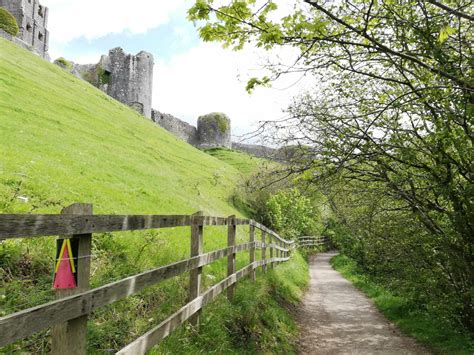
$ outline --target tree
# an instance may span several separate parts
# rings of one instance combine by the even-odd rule
[[[294,239],[306,235],[314,235],[317,229],[316,222],[317,216],[317,212],[313,210],[313,207],[309,198],[306,197],[296,188],[284,190],[279,192],[270,197],[266,203],[266,218],[269,222],[269,226],[280,233],[286,238]]]
[[[434,239],[439,240],[429,256],[444,255],[439,261],[445,288],[452,292],[462,306],[458,314],[466,328],[474,329],[474,173],[474,127],[473,12],[472,2],[468,0],[441,2],[434,0],[348,0],[336,2],[309,0],[296,3],[292,12],[279,19],[273,16],[278,4],[274,1],[234,0],[223,6],[214,6],[213,0],[198,0],[188,13],[192,21],[205,21],[198,31],[205,41],[218,41],[237,50],[249,42],[266,49],[289,45],[300,53],[296,62],[271,65],[273,78],[254,78],[248,84],[249,89],[286,73],[295,72],[314,76],[321,87],[295,100],[289,111],[289,118],[281,121],[267,122],[262,125],[262,133],[272,137],[280,144],[294,144],[305,147],[288,168],[288,174],[304,173],[309,182],[324,185],[335,210],[346,203],[336,196],[349,188],[351,193],[378,194],[387,202],[380,207],[384,214],[400,216],[402,212]]]

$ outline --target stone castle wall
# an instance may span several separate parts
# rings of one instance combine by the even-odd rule
[[[231,121],[224,113],[213,113],[198,117],[197,128],[169,114],[165,114],[152,109],[153,71],[154,62],[152,54],[143,51],[135,55],[127,54],[121,47],[110,50],[108,55],[103,55],[97,64],[79,65],[61,58],[55,61],[55,63],[79,78],[84,79],[117,100],[131,107],[171,133],[190,144],[201,149],[218,148],[225,148],[239,150],[258,157],[271,158],[276,156],[278,151],[264,146],[236,143],[232,143],[231,136]],[[17,37],[12,36],[0,29],[0,36],[36,53],[49,61],[48,49],[49,35],[47,28],[49,9],[40,4],[38,0],[0,0],[0,7],[4,7],[16,18],[19,28],[19,33]]]
[[[0,6],[8,10],[15,17],[19,27],[19,32],[17,36],[20,40],[30,46],[33,50],[44,58],[49,59],[48,55],[49,33],[47,29],[48,18],[49,12],[48,8],[41,5],[38,0],[0,0]]]
[[[181,139],[194,146],[197,146],[199,143],[198,133],[197,128],[169,114],[161,113],[155,110],[152,110],[152,120],[157,124],[173,134],[177,137]]]
[[[274,160],[279,158],[281,154],[280,154],[279,150],[261,145],[256,145],[239,143],[233,142],[232,145],[232,149],[244,152],[250,155],[262,158],[270,159]]]

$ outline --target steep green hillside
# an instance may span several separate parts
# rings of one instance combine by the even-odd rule
[[[225,149],[208,149],[206,153],[230,165],[239,171],[241,174],[246,175],[251,174],[276,165],[276,163],[263,159],[248,155],[250,154],[237,151]]]
[[[94,203],[96,212],[109,213],[190,213],[200,209],[210,213],[229,214],[237,212],[226,201],[236,178],[236,171],[231,167],[193,148],[83,81],[1,39],[0,44],[0,150],[2,158],[0,165],[0,212],[21,211],[56,211],[61,206],[80,200]]]
[[[242,175],[239,171],[250,172],[255,163],[249,157],[240,156],[237,168],[198,150],[183,142],[88,84],[72,76],[61,69],[0,38],[0,213],[58,213],[63,207],[75,202],[94,203],[94,213],[115,214],[187,214],[202,210],[207,214],[220,215],[240,214],[230,201],[234,190]],[[157,231],[95,235],[92,259],[92,283],[94,287],[151,268],[189,257],[189,228],[175,228]],[[143,333],[186,303],[187,274],[159,285],[95,313],[89,324],[89,345],[91,352],[117,350]],[[0,316],[42,303],[54,297],[51,287],[55,245],[54,238],[0,242]],[[286,277],[293,302],[306,277],[298,279],[293,273],[305,267],[300,260],[287,266],[292,273],[275,275],[261,286],[276,288],[271,285]],[[45,332],[1,350],[11,352],[23,350],[39,353],[49,350],[49,334]],[[226,246],[226,228],[210,227],[205,229],[205,251]],[[205,268],[203,278],[206,287],[225,277],[226,265],[223,260]],[[193,334],[183,334],[191,345],[178,348],[172,341],[164,344],[160,351],[184,352],[191,348],[201,351],[214,351],[210,344],[197,345],[192,342]],[[224,299],[220,299],[222,325],[239,314]],[[290,319],[278,316],[273,323],[274,329],[290,329],[288,334],[295,334]],[[229,345],[228,352],[243,345],[234,344],[232,332],[224,332],[228,338],[219,340]],[[238,230],[238,242],[247,240],[248,234],[244,227]],[[237,259],[238,268],[248,261],[248,254],[242,252]],[[259,345],[258,339],[250,346],[264,350],[279,344]],[[273,312],[286,313],[275,305],[269,308]],[[261,335],[266,331],[256,329]]]

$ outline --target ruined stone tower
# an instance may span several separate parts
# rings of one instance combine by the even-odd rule
[[[102,68],[104,72],[104,78],[101,89],[114,98],[130,106],[145,116],[151,118],[152,106],[153,72],[154,62],[152,54],[143,51],[134,56],[126,53],[122,48],[116,48],[109,51],[109,56],[103,56],[99,64]]]
[[[198,144],[199,147],[205,149],[223,147],[228,149],[232,148],[231,133],[231,122],[227,115],[223,113],[212,113],[198,117],[197,130],[199,143]]]
[[[87,81],[117,100],[131,107],[148,118],[152,118],[152,106],[153,72],[154,62],[153,55],[147,52],[143,51],[135,55],[128,54],[121,48],[115,48],[110,50],[108,55],[103,55],[98,64],[91,64],[83,65],[65,61],[57,60],[54,62],[78,77]]]
[[[16,18],[20,31],[17,37],[30,46],[43,57],[48,57],[48,50],[49,34],[47,30],[48,12],[48,8],[41,5],[38,0],[0,0],[0,6],[8,10]]]

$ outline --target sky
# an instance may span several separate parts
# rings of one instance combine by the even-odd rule
[[[269,53],[251,47],[238,52],[223,48],[217,43],[205,43],[199,39],[196,26],[185,18],[187,10],[192,4],[192,0],[135,0],[131,2],[127,0],[41,0],[42,4],[49,7],[50,54],[53,60],[61,56],[80,64],[97,63],[101,55],[116,47],[121,47],[128,52],[134,54],[144,50],[153,54],[155,62],[154,72],[153,107],[159,111],[171,114],[194,125],[199,116],[212,112],[224,112],[231,118],[234,140],[240,140],[242,136],[257,129],[259,122],[283,118],[285,109],[294,95],[303,90],[300,78],[296,76],[287,76],[274,83],[271,88],[260,88],[250,95],[245,90],[246,81],[251,77],[258,77],[266,74],[264,67],[268,56],[280,55],[288,59],[292,57],[292,53],[287,52]],[[283,1],[280,11],[286,11],[287,4],[294,1]]]

